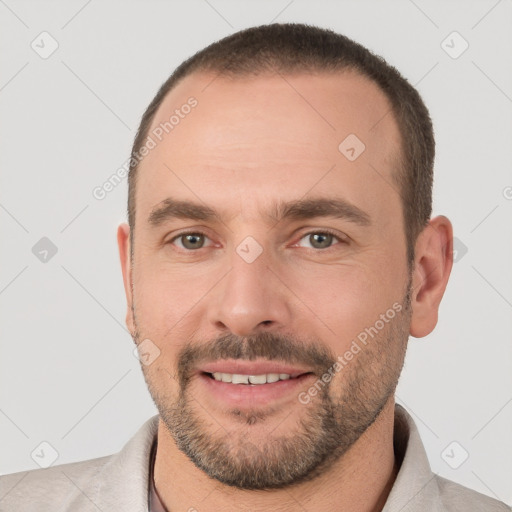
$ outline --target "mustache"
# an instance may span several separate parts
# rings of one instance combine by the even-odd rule
[[[225,359],[255,360],[261,358],[268,360],[299,364],[308,367],[313,372],[318,375],[325,373],[336,361],[336,356],[329,348],[318,342],[307,343],[302,340],[292,336],[285,336],[267,332],[263,332],[250,336],[243,337],[232,334],[223,335],[212,341],[201,343],[188,341],[179,352],[177,360],[178,366],[178,376],[181,383],[186,384],[194,372],[200,364]]]

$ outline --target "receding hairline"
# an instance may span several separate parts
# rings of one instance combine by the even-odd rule
[[[201,86],[197,90],[204,91],[203,85],[209,86],[223,81],[233,82],[247,80],[256,80],[268,78],[283,78],[312,75],[317,77],[328,76],[334,77],[347,76],[363,81],[374,89],[383,101],[387,109],[385,114],[367,131],[370,132],[383,123],[388,122],[391,118],[398,138],[397,144],[390,145],[385,155],[393,183],[397,187],[401,186],[400,182],[406,169],[405,167],[404,136],[391,100],[378,82],[354,67],[326,70],[320,67],[313,69],[294,68],[286,72],[280,70],[274,71],[265,68],[259,72],[243,73],[199,68],[193,70],[179,78],[166,93],[154,113],[144,133],[145,139],[163,117],[167,118],[162,113],[179,106],[178,103],[170,105],[170,99],[177,90],[183,95],[183,101],[196,91],[179,91],[182,86],[188,87],[187,82],[199,79]],[[139,172],[144,165],[144,159],[137,165],[134,178],[138,183]],[[136,185],[135,190],[139,189]]]
[[[211,86],[215,86],[220,82],[238,82],[258,80],[268,78],[285,81],[289,78],[302,76],[323,77],[347,77],[362,81],[374,89],[382,99],[387,108],[385,118],[391,117],[402,142],[403,137],[400,130],[400,124],[390,97],[377,81],[352,65],[335,69],[324,69],[318,65],[301,68],[297,67],[286,69],[265,68],[249,72],[241,71],[220,70],[212,67],[194,69],[179,78],[166,93],[161,100],[157,108],[153,113],[144,133],[144,138],[154,129],[163,110],[173,107],[179,107],[178,103],[170,106],[169,99],[178,91],[183,93],[183,102],[188,97],[197,93],[202,94]],[[199,80],[200,84],[187,93],[180,90],[186,83],[193,80]],[[300,98],[300,91],[293,91],[292,83],[286,85]],[[375,126],[381,123],[379,119],[368,131],[372,131]]]

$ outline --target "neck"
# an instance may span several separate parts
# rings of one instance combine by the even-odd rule
[[[240,490],[223,484],[209,477],[192,463],[177,447],[161,419],[158,428],[158,444],[154,472],[155,485],[162,501],[169,511],[198,509],[202,512],[222,512],[242,508],[257,512],[269,510],[292,511],[302,508],[311,512],[337,510],[348,512],[381,512],[398,473],[393,447],[394,401],[392,396],[377,419],[348,451],[330,467],[328,471],[315,479],[289,488],[268,491]]]

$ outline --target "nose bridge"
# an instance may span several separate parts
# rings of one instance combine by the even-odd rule
[[[233,333],[242,336],[251,334],[262,327],[281,326],[287,323],[290,319],[290,314],[288,300],[282,286],[272,270],[273,264],[271,251],[265,247],[252,237],[246,237],[234,250],[227,262],[230,266],[230,270],[217,288],[216,299],[212,302],[209,314],[210,320],[217,328],[226,328]]]

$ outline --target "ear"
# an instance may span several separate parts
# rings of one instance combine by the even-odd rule
[[[127,307],[126,324],[129,330],[133,334],[135,331],[135,325],[133,317],[132,304],[133,304],[132,289],[132,270],[130,248],[130,228],[128,224],[124,223],[118,226],[117,239],[123,278],[125,291],[127,302]]]
[[[442,215],[430,220],[428,224],[420,234],[415,245],[415,251],[412,293],[411,297],[412,315],[410,329],[410,334],[415,337],[421,338],[432,332],[437,323],[439,306],[445,291],[453,263],[453,230],[450,220]]]

